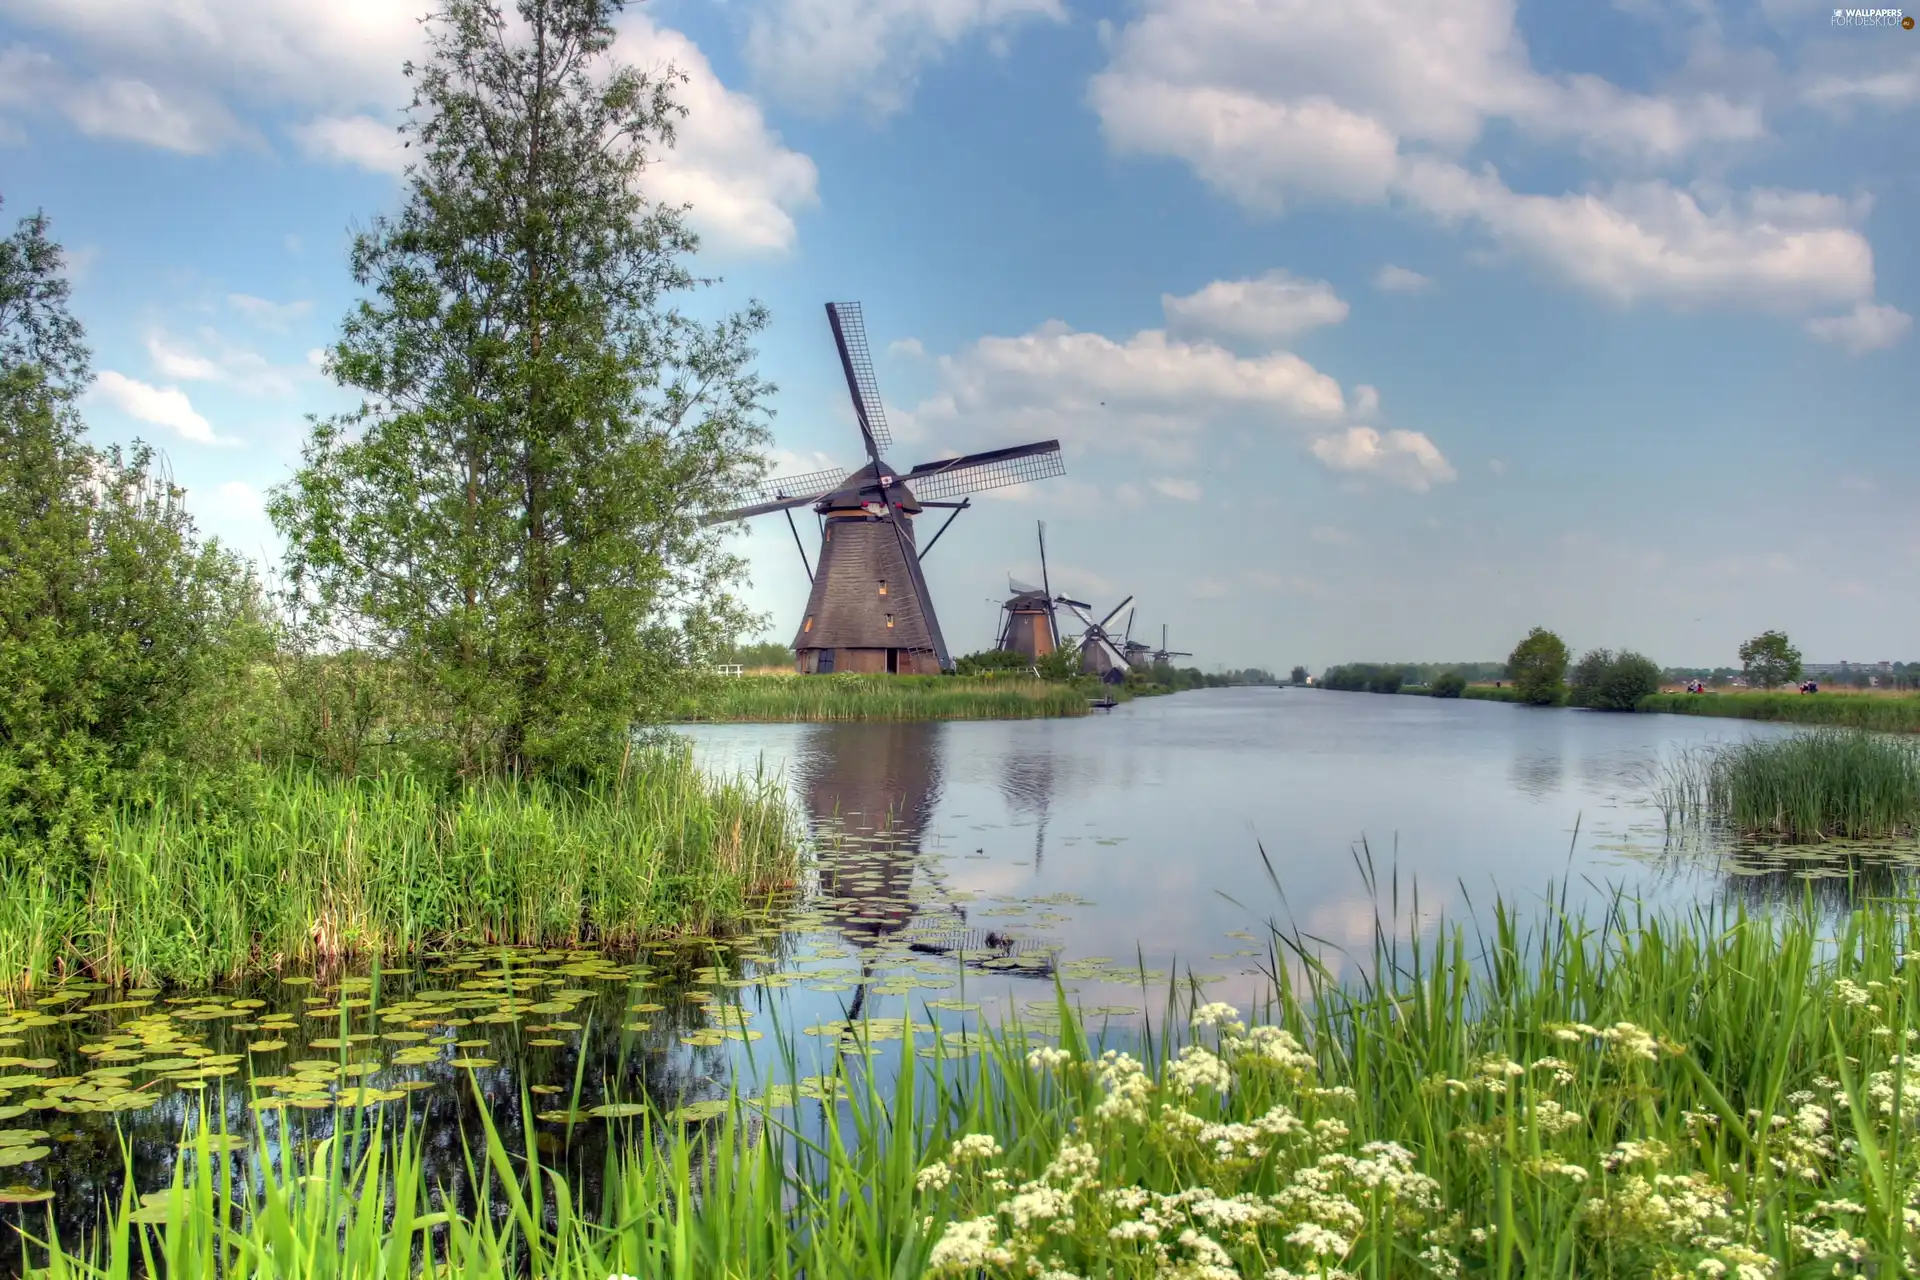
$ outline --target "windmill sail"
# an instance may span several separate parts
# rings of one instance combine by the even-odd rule
[[[878,390],[870,351],[865,332],[860,303],[828,303],[827,309],[851,395],[862,430],[876,448],[889,448],[893,443]]]
[[[922,464],[901,478],[920,501],[937,501],[974,493],[1031,482],[1064,474],[1064,465],[1057,440],[974,454],[946,461]]]

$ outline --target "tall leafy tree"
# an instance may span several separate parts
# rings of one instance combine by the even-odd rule
[[[1791,642],[1786,634],[1777,630],[1768,630],[1742,644],[1739,651],[1744,673],[1751,683],[1770,689],[1799,680],[1803,669],[1801,652]]]
[[[250,573],[217,545],[200,541],[177,488],[162,476],[149,449],[98,451],[87,444],[76,401],[90,380],[90,356],[81,326],[71,314],[61,251],[43,215],[34,214],[0,244],[0,870],[25,863],[59,871],[84,856],[111,799],[170,772],[167,766],[206,754],[212,744],[193,727],[210,691],[230,686],[268,641]]]
[[[300,472],[275,495],[270,511],[291,545],[289,582],[314,631],[401,663],[434,699],[437,731],[462,775],[587,770],[619,750],[632,725],[661,711],[675,675],[754,627],[728,589],[743,567],[696,518],[758,469],[770,386],[752,373],[750,340],[768,321],[759,305],[707,325],[682,315],[672,300],[704,284],[686,265],[698,245],[681,208],[655,203],[644,194],[648,166],[675,140],[677,71],[651,75],[611,60],[617,0],[446,0],[428,21],[429,57],[406,68],[416,92],[403,133],[412,156],[405,207],[355,238],[352,274],[370,294],[348,318],[328,363],[336,381],[367,396],[358,412],[314,424]]]
[[[1567,646],[1554,632],[1534,626],[1512,651],[1507,663],[1508,673],[1523,701],[1535,705],[1553,705],[1563,701],[1567,691],[1566,679],[1569,656]]]

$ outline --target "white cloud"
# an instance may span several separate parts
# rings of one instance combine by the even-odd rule
[[[1161,477],[1153,480],[1151,484],[1154,489],[1165,497],[1184,502],[1198,502],[1203,495],[1203,488],[1198,482],[1185,478]]]
[[[975,34],[986,33],[996,53],[1005,53],[1004,33],[1027,19],[1064,21],[1067,15],[1061,0],[771,0],[755,15],[748,30],[745,53],[759,80],[785,100],[811,111],[828,112],[855,98],[871,112],[884,115],[905,107],[921,69],[938,60],[947,48]]]
[[[1387,483],[1422,493],[1434,484],[1452,481],[1457,473],[1425,434],[1394,429],[1383,435],[1372,427],[1357,426],[1317,437],[1310,446],[1314,456],[1331,469],[1375,477]]]
[[[108,73],[93,85],[73,86],[51,59],[17,48],[0,55],[0,106],[30,107],[51,99],[86,129],[180,150],[210,151],[250,135],[229,109],[291,108],[303,117],[289,132],[309,157],[390,174],[402,171],[406,155],[393,128],[410,93],[401,65],[424,48],[418,8],[385,0],[12,0],[7,17],[17,25],[54,31],[77,41]],[[726,89],[694,42],[631,9],[619,20],[615,54],[650,72],[671,62],[689,78],[676,94],[690,114],[678,124],[678,146],[656,158],[645,179],[648,196],[667,203],[693,203],[692,224],[716,247],[745,252],[787,249],[796,237],[793,214],[817,203],[817,175],[811,159],[782,145],[752,98]]]
[[[1349,307],[1326,281],[1297,279],[1281,269],[1255,279],[1214,281],[1192,294],[1181,297],[1163,293],[1162,304],[1170,332],[1278,343],[1318,327],[1339,324],[1348,317]]]
[[[296,380],[309,375],[306,368],[282,368],[253,351],[230,344],[211,328],[200,329],[197,343],[189,343],[160,331],[149,336],[145,344],[156,371],[165,378],[226,384],[251,395],[284,396],[292,393]]]
[[[189,441],[206,444],[235,443],[217,436],[205,418],[195,411],[185,393],[174,387],[157,388],[127,377],[113,370],[102,370],[94,385],[94,392],[125,414],[141,421],[168,428]]]
[[[1913,325],[1911,316],[1892,306],[1872,304],[1862,302],[1846,315],[1810,319],[1806,325],[1808,331],[1819,340],[1843,345],[1856,355],[1892,346],[1901,340]]]
[[[1873,260],[1856,205],[1818,193],[1756,190],[1734,195],[1705,182],[1682,186],[1646,174],[1765,136],[1757,95],[1748,90],[1635,94],[1591,75],[1545,75],[1536,71],[1516,25],[1514,0],[1457,0],[1440,15],[1412,21],[1394,0],[1361,0],[1335,7],[1303,0],[1144,0],[1140,13],[1113,37],[1110,64],[1092,80],[1088,94],[1114,150],[1175,158],[1229,198],[1254,211],[1275,212],[1304,199],[1395,205],[1483,233],[1498,248],[1611,301],[1754,307],[1800,315],[1873,301]],[[1615,181],[1557,195],[1511,191],[1491,168],[1465,162],[1494,120],[1537,140],[1564,145],[1623,173]],[[1845,91],[1890,100],[1908,93],[1904,66]],[[1387,266],[1375,279],[1377,288],[1410,290],[1424,282],[1416,273]]]
[[[278,303],[246,294],[232,293],[227,296],[228,305],[262,327],[277,330],[283,329],[292,321],[303,318],[312,311],[311,300],[297,300],[285,303]]]
[[[887,348],[887,353],[890,357],[904,359],[919,359],[925,356],[924,346],[918,338],[909,337],[892,341]]]
[[[908,414],[918,431],[937,431],[964,420],[994,421],[1007,440],[1058,437],[1071,444],[1127,449],[1161,461],[1178,463],[1190,457],[1195,436],[1208,422],[1234,415],[1277,424],[1339,421],[1348,408],[1339,382],[1287,351],[1242,358],[1210,342],[1181,342],[1158,330],[1145,330],[1122,342],[1052,321],[1021,337],[988,337],[936,363],[943,388]]]
[[[1418,293],[1428,291],[1434,283],[1430,278],[1416,271],[1389,263],[1381,265],[1373,279],[1374,286],[1381,291],[1397,293]]]
[[[320,116],[292,128],[294,139],[309,157],[324,162],[350,165],[380,173],[399,174],[404,171],[409,155],[395,123],[384,122],[366,114]]]

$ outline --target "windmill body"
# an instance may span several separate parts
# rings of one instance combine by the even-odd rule
[[[1046,561],[1045,523],[1037,522],[1043,584],[1040,588],[1009,578],[1010,598],[1002,605],[1005,616],[996,649],[1018,653],[1037,663],[1060,647],[1060,636],[1055,610],[1056,600],[1052,595]]]
[[[861,434],[868,465],[849,472],[835,470],[767,481],[747,489],[747,505],[703,517],[710,524],[782,512],[800,543],[791,511],[810,505],[822,522],[818,565],[806,567],[813,585],[794,642],[797,670],[803,673],[860,672],[930,673],[953,669],[920,563],[959,512],[971,506],[967,494],[1056,476],[1064,472],[1057,440],[926,462],[901,473],[881,458],[880,450],[893,444],[879,397],[859,304],[830,302],[826,308]],[[930,507],[950,509],[946,522],[922,545],[914,530],[914,520]]]

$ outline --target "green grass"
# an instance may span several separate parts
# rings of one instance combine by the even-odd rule
[[[1744,836],[1812,842],[1836,839],[1880,839],[1914,834],[1920,827],[1920,742],[1850,730],[1821,730],[1793,736],[1700,747],[1669,763],[1659,798],[1670,820],[1702,820],[1726,824]]]
[[[1920,1238],[1908,1223],[1920,1193],[1919,1074],[1896,1056],[1920,1031],[1920,967],[1900,962],[1920,940],[1915,904],[1874,903],[1836,925],[1805,910],[1772,920],[1714,908],[1664,916],[1620,900],[1586,919],[1550,907],[1529,920],[1498,909],[1487,934],[1452,927],[1424,945],[1379,930],[1362,979],[1339,986],[1308,939],[1275,935],[1271,996],[1249,1016],[1177,991],[1135,1054],[1101,1056],[1070,1012],[1054,1047],[1001,1027],[976,1059],[946,1056],[880,1085],[848,1058],[846,1102],[825,1106],[824,1129],[737,1095],[713,1120],[640,1122],[614,1146],[598,1196],[582,1198],[549,1158],[530,1161],[491,1125],[467,1158],[467,1177],[500,1211],[476,1215],[449,1208],[422,1173],[418,1145],[403,1122],[351,1153],[349,1131],[300,1156],[287,1143],[250,1178],[229,1178],[226,1160],[182,1159],[171,1192],[121,1204],[106,1231],[33,1253],[53,1280],[220,1274],[232,1280],[416,1275],[567,1280],[649,1277],[1016,1277],[1498,1277],[1911,1275]]]
[[[0,875],[0,986],[35,986],[80,969],[110,983],[207,983],[252,972],[459,943],[629,945],[649,936],[710,929],[795,879],[800,827],[774,779],[712,780],[682,750],[650,749],[636,752],[608,781],[583,789],[492,781],[444,795],[411,775],[381,775],[350,781],[296,770],[270,774],[235,808],[212,813],[164,799],[119,810],[90,864],[68,879],[17,866]]]
[[[1920,695],[1812,694],[1755,691],[1710,693],[1698,695],[1664,693],[1651,695],[1638,703],[1638,711],[1699,715],[1838,726],[1893,732],[1920,732]]]
[[[1467,699],[1483,700],[1518,704],[1524,701],[1518,689],[1510,684],[1501,686],[1468,684],[1462,691],[1461,697]]]
[[[746,676],[716,680],[698,696],[684,701],[671,714],[679,722],[796,722],[952,720],[1048,718],[1088,714],[1089,698],[1098,694],[1078,684],[1053,683],[1026,677],[989,676],[971,677],[836,674],[831,676]]]

